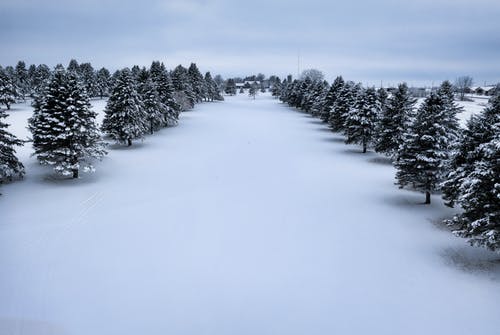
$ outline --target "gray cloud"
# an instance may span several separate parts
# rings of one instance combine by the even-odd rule
[[[297,55],[300,49],[302,68],[315,67],[324,71],[329,80],[339,73],[350,79],[377,84],[380,80],[397,82],[403,80],[428,83],[467,74],[474,76],[478,82],[500,80],[500,19],[500,2],[487,0],[424,0],[405,2],[393,0],[309,1],[262,0],[242,1],[231,0],[109,1],[5,0],[0,3],[0,64],[14,64],[19,58],[31,63],[67,63],[70,58],[91,62],[96,66],[106,66],[113,69],[131,64],[148,65],[152,59],[164,60],[169,66],[196,61],[204,69],[219,72],[226,76],[260,72],[284,75],[297,72]]]

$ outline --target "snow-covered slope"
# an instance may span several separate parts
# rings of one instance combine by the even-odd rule
[[[3,186],[0,201],[0,334],[218,334],[289,334],[499,334],[500,276],[494,254],[470,247],[434,223],[454,212],[445,208],[436,196],[432,206],[422,206],[423,196],[394,187],[394,170],[386,160],[372,153],[362,154],[357,146],[345,146],[340,136],[332,133],[315,119],[287,107],[263,94],[252,100],[246,96],[228,97],[225,103],[203,104],[182,115],[179,127],[166,129],[129,148],[111,145],[108,157],[97,166],[97,172],[75,181],[53,178],[50,170],[38,166],[26,147],[19,152],[27,167],[26,180]],[[17,106],[9,120],[18,136],[27,136],[24,128],[29,112]]]

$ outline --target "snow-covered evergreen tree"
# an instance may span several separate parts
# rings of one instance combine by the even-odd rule
[[[167,124],[168,118],[167,114],[166,107],[161,101],[155,84],[150,78],[146,78],[144,82],[139,84],[138,92],[141,96],[141,99],[146,113],[149,126],[149,130],[151,134],[159,129],[163,126]]]
[[[255,99],[258,92],[257,85],[254,83],[250,85],[249,91],[249,95],[251,98],[252,96],[254,100]]]
[[[24,99],[26,95],[30,94],[30,84],[28,74],[28,70],[26,69],[26,65],[24,61],[19,61],[16,66],[15,69],[15,85],[17,86],[19,95]]]
[[[398,88],[388,100],[385,109],[383,109],[377,127],[377,136],[375,146],[375,150],[380,153],[383,153],[394,158],[403,140],[403,135],[413,118],[415,105],[417,100],[412,98],[406,83],[398,84]]]
[[[495,125],[500,124],[500,96],[495,96],[490,99],[489,105],[478,115],[474,115],[468,120],[466,129],[463,130],[463,135],[453,148],[451,157],[447,166],[447,175],[442,185],[443,197],[447,202],[447,206],[454,206],[463,192],[462,185],[475,168],[474,165],[482,159],[483,151],[478,148],[493,140],[495,136]]]
[[[7,109],[10,109],[11,104],[15,103],[17,95],[17,90],[12,78],[4,69],[0,67],[0,104],[5,105]]]
[[[204,80],[204,86],[205,84],[204,90],[206,97],[207,101],[220,101],[224,100],[221,94],[220,93],[218,86],[214,79],[212,77],[210,72],[206,72]]]
[[[452,84],[448,81],[444,81],[441,85],[437,92],[442,99],[445,105],[445,120],[443,120],[444,123],[449,132],[450,144],[457,140],[460,134],[460,127],[458,121],[457,114],[462,112],[463,108],[457,105],[455,101],[455,96]]]
[[[89,97],[94,97],[99,95],[97,80],[97,76],[95,71],[90,63],[82,63],[79,67],[79,72],[82,83]]]
[[[313,101],[310,110],[311,115],[316,117],[320,115],[320,114],[324,109],[324,105],[328,92],[329,94],[330,86],[327,81],[322,81],[317,84],[315,88],[315,92],[313,93],[312,98]]]
[[[78,62],[74,59],[71,59],[68,65],[67,70],[69,72],[71,72],[78,75],[80,74],[80,66]]]
[[[344,83],[338,92],[335,102],[333,103],[328,121],[329,124],[334,131],[343,131],[345,128],[345,122],[348,115],[350,111],[354,106],[359,92],[361,90],[361,86],[349,81]]]
[[[380,103],[378,99],[377,93],[374,88],[368,88],[361,91],[358,95],[354,108],[351,109],[347,115],[345,126],[346,144],[356,143],[362,145],[363,153],[366,153],[368,145],[372,143],[374,137],[377,120],[380,110]]]
[[[23,142],[7,131],[8,125],[2,121],[8,116],[4,110],[0,109],[0,183],[14,179],[12,178],[22,177],[24,174],[24,166],[18,159],[15,155],[15,151],[14,146],[19,146],[23,144]]]
[[[41,164],[53,166],[55,171],[63,175],[70,175],[78,179],[80,169],[86,172],[94,170],[93,161],[102,158],[106,152],[95,122],[96,113],[91,110],[89,99],[84,89],[80,84],[76,74],[72,72],[68,73],[62,68],[58,67],[43,94],[37,100],[33,116],[29,121],[29,128],[33,136],[34,153]]]
[[[319,116],[324,122],[328,122],[331,116],[332,109],[345,84],[345,82],[342,76],[338,76],[334,81],[331,86],[322,104],[323,108],[319,114]]]
[[[402,188],[408,185],[412,185],[417,190],[424,192],[426,196],[425,204],[429,204],[431,200],[431,195],[439,186],[443,163],[448,157],[448,144],[447,129],[443,123],[445,116],[445,104],[443,100],[439,95],[432,93],[424,102],[420,107],[417,112],[414,120],[403,136],[403,142],[399,149],[397,159],[395,163],[397,184]]]
[[[188,69],[188,75],[189,81],[193,90],[195,98],[195,101],[198,103],[204,100],[204,80],[203,76],[195,63],[191,63]]]
[[[282,86],[281,81],[279,77],[276,77],[271,87],[271,93],[273,97],[279,97],[281,93]]]
[[[165,118],[165,125],[171,126],[177,125],[180,111],[182,111],[190,108],[190,104],[184,106],[180,103],[181,97],[179,96],[185,93],[181,92],[176,98],[174,87],[170,75],[163,64],[159,62],[153,62],[150,68],[150,75],[153,82],[155,83],[161,103],[165,106],[164,114]]]
[[[229,78],[225,86],[225,93],[229,95],[235,95],[236,93],[236,84],[233,78]]]
[[[472,244],[486,247],[492,250],[500,251],[500,142],[500,122],[494,126],[495,137],[490,141],[480,145],[477,149],[480,153],[480,159],[474,162],[473,169],[461,183],[459,202],[464,211],[463,213],[453,219],[449,223],[455,227],[455,233],[460,236],[468,238]]]
[[[102,126],[102,130],[112,138],[121,143],[127,143],[128,146],[132,145],[132,140],[143,137],[145,133],[149,130],[148,116],[145,110],[140,96],[137,91],[130,69],[126,68],[120,71],[110,97],[104,110],[105,114]]]
[[[32,93],[34,97],[42,93],[49,80],[51,76],[51,72],[50,68],[46,65],[45,64],[41,64],[36,67],[36,72],[35,70],[34,75],[31,79],[32,83],[31,84],[33,91]]]
[[[183,94],[177,94],[178,97],[182,97],[183,105],[187,105],[185,103],[186,100],[188,102],[187,109],[193,108],[197,100],[196,95],[191,84],[187,69],[182,66],[183,65],[179,65],[172,71],[171,75],[172,83],[175,91],[182,93]],[[175,102],[179,103],[178,101]]]
[[[106,96],[109,96],[110,88],[111,90],[111,76],[109,70],[103,67],[104,68],[99,69],[96,75],[96,91],[98,95],[102,98]]]

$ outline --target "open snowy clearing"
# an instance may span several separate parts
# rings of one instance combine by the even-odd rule
[[[27,168],[26,180],[2,186],[0,201],[0,334],[273,334],[497,334],[500,311],[500,265],[496,254],[468,246],[463,239],[455,238],[437,222],[453,213],[434,195],[432,206],[422,206],[424,195],[395,188],[393,168],[387,160],[373,153],[361,154],[357,146],[344,146],[342,137],[309,116],[289,108],[264,94],[253,100],[241,94],[222,103],[203,104],[182,115],[179,127],[165,129],[128,148],[112,145],[105,160],[97,166],[97,172],[75,181],[54,178],[50,169],[37,165],[29,145],[17,152]],[[32,110],[16,104],[8,120],[15,135],[26,138],[26,121]],[[93,101],[97,110],[102,110],[104,101]]]

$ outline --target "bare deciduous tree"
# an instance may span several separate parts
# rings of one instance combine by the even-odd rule
[[[460,96],[461,101],[465,100],[465,93],[470,90],[470,89],[473,84],[473,78],[470,76],[462,76],[457,78],[455,82],[455,86]]]

